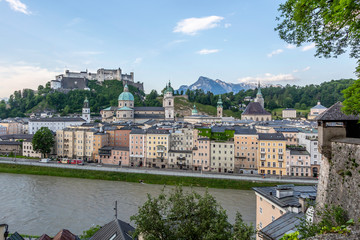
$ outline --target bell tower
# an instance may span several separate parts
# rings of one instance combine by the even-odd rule
[[[174,100],[173,91],[174,91],[171,85],[170,80],[169,82],[166,86],[164,93],[163,102],[163,106],[165,109],[165,120],[174,120]]]
[[[87,96],[84,101],[84,104],[82,110],[82,118],[88,123],[90,123],[90,111],[89,102],[87,98]]]
[[[217,104],[217,117],[218,117],[222,118],[223,114],[223,105],[222,105],[223,103],[221,97],[221,95],[219,95],[219,98]]]

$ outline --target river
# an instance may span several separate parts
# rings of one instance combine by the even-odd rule
[[[163,185],[157,185],[133,183],[56,177],[46,176],[23,175],[0,173],[0,223],[8,223],[10,232],[18,232],[23,234],[38,235],[46,234],[53,236],[63,228],[67,229],[74,233],[78,234],[94,225],[103,225],[114,218],[114,202],[118,201],[118,218],[130,223],[130,216],[136,214],[138,209],[147,199],[147,193],[156,196],[161,192]],[[244,221],[255,223],[255,195],[253,191],[247,190],[209,189],[209,193],[213,195],[221,206],[227,211],[230,222],[234,222],[235,215],[238,210],[242,214]],[[195,191],[201,194],[205,193],[205,188],[194,188]],[[167,186],[166,190],[174,187]]]

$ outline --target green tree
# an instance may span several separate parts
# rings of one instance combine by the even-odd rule
[[[288,0],[279,6],[280,16],[276,18],[280,22],[275,29],[279,34],[280,38],[291,44],[299,46],[305,43],[310,42],[315,43],[316,49],[316,56],[329,58],[330,57],[335,57],[344,53],[348,50],[350,51],[350,57],[359,58],[360,54],[360,26],[359,22],[360,10],[360,2],[355,0]],[[360,63],[358,60],[358,70]]]
[[[211,195],[207,192],[202,196],[193,191],[185,193],[181,187],[177,187],[167,195],[163,191],[156,199],[148,195],[148,199],[140,209],[137,214],[131,217],[137,226],[134,236],[139,236],[141,233],[146,240],[164,239],[168,240],[187,239],[220,239],[245,239],[251,239],[255,229],[244,224],[240,215],[237,216],[237,221],[234,227],[228,222],[226,213]],[[246,236],[246,238],[238,238],[238,236]]]
[[[345,99],[343,103],[344,106],[343,111],[347,114],[352,114],[356,115],[360,114],[360,79],[356,81],[355,82],[355,83],[343,91],[343,92]]]
[[[98,225],[90,227],[88,230],[83,231],[82,235],[79,236],[81,240],[89,239],[102,227]]]
[[[248,225],[243,221],[242,216],[238,211],[236,214],[236,216],[235,223],[233,227],[234,228],[233,237],[234,240],[240,240],[253,239],[256,233],[256,231],[252,224]]]
[[[52,133],[47,127],[42,127],[34,134],[32,142],[33,148],[34,150],[39,152],[45,156],[47,156],[51,151],[51,149],[55,143],[53,134]]]

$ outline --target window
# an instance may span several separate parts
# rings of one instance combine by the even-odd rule
[[[261,214],[263,212],[261,206],[259,211],[260,211]]]

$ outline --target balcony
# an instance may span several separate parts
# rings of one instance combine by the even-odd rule
[[[266,153],[266,150],[265,149],[261,150],[263,149],[260,149],[260,153]]]
[[[266,159],[266,157],[260,157],[261,162],[262,161],[265,161]]]
[[[177,157],[177,160],[183,161],[187,159],[184,157]]]
[[[197,146],[195,146],[194,145],[193,150],[198,150]]]

